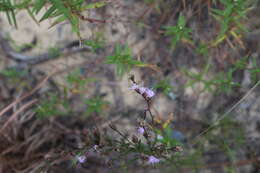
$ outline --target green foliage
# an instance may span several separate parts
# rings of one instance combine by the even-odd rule
[[[29,49],[28,48],[30,49],[36,47],[36,45],[32,43],[25,43],[23,44],[18,44],[20,45],[16,44],[15,43],[14,48],[17,52],[21,52],[25,49]]]
[[[15,69],[11,68],[12,69],[7,69],[0,71],[0,74],[4,75],[6,77],[10,78],[14,78],[21,77],[27,74],[27,71],[25,70],[19,71]]]
[[[105,45],[105,40],[103,34],[104,33],[98,32],[96,34],[95,32],[95,36],[94,39],[90,40],[87,40],[83,41],[83,44],[92,48],[93,52],[97,51],[99,49],[103,48]]]
[[[206,56],[209,54],[209,49],[208,45],[207,45],[204,43],[200,43],[199,45],[195,50],[195,52],[201,55]]]
[[[79,37],[79,21],[82,17],[81,12],[85,11],[85,10],[103,7],[105,4],[104,2],[100,2],[85,4],[85,0],[67,0],[63,1],[59,0],[50,0],[51,6],[48,7],[47,10],[40,20],[40,22],[51,18],[56,18],[52,26],[65,21],[67,20],[71,23],[73,31],[77,33]],[[47,2],[49,1],[43,0],[36,0],[33,10],[34,13],[38,14],[43,7],[46,7]]]
[[[249,57],[248,56],[241,58],[242,59],[236,61],[234,64],[234,68],[238,70],[247,70],[249,71],[252,82],[255,83],[259,80],[260,72],[260,68],[257,64],[257,58],[253,57]]]
[[[166,161],[170,163],[174,162],[175,164],[171,166],[171,170],[176,170],[177,171],[179,166],[182,167],[191,168],[194,172],[198,168],[207,165],[203,162],[206,153],[213,151],[218,151],[214,154],[218,155],[222,155],[232,162],[237,159],[238,155],[237,151],[245,146],[245,134],[243,129],[240,124],[231,118],[227,117],[218,122],[220,123],[210,130],[205,134],[200,139],[196,144],[196,148],[192,150],[187,150],[185,156],[181,155],[175,155]],[[232,166],[225,168],[232,170]],[[216,157],[213,153],[210,157]],[[210,143],[213,145],[208,145]]]
[[[83,44],[92,48],[93,51],[97,51],[95,50],[99,49],[103,47],[103,42],[101,42],[94,40],[87,40],[83,41]]]
[[[222,150],[222,151],[231,162],[235,162],[238,153],[237,152],[241,147],[245,146],[245,140],[246,136],[244,132],[244,130],[240,123],[238,123],[231,118],[230,117],[226,117],[220,121],[217,126],[215,126],[211,133],[207,135],[208,140],[209,140],[215,144],[218,149]],[[232,164],[231,166],[226,168],[230,170],[230,171],[234,170],[234,168]],[[218,130],[221,135],[215,134],[214,131]],[[237,130],[232,130],[232,129],[236,129]],[[232,137],[232,141],[231,139],[230,137]]]
[[[68,95],[69,94],[80,94],[87,87],[89,83],[95,81],[95,79],[91,78],[87,78],[82,74],[80,69],[76,69],[76,70],[70,73],[66,76],[66,80],[68,84],[68,86],[63,86],[64,90],[64,97],[59,96],[55,93],[50,93],[47,97],[46,99],[42,100],[35,110],[36,114],[39,118],[44,118],[59,115],[67,115],[71,109],[69,102]],[[89,99],[85,102],[88,106],[88,108],[86,112],[87,115],[94,112],[100,113],[101,112],[104,105],[108,104],[108,102],[102,101],[98,96],[97,98]]]
[[[100,8],[106,5],[106,2],[92,2],[94,3],[90,3],[82,7],[82,12],[84,10],[91,9]]]
[[[201,72],[192,72],[184,69],[183,72],[191,79],[186,83],[186,87],[190,87],[194,86],[195,83],[199,83],[199,82],[203,83],[204,87],[201,92],[205,91],[209,91],[211,92],[215,90],[215,88],[217,92],[231,93],[235,87],[240,87],[242,86],[238,83],[234,81],[234,73],[239,71],[240,70],[247,70],[249,71],[252,82],[252,83],[256,83],[259,79],[260,69],[257,65],[256,60],[256,58],[254,58],[246,56],[238,60],[232,65],[229,67],[227,71],[222,71],[217,73],[212,77],[209,79],[206,78],[209,76],[207,76],[210,71],[211,65],[207,64]],[[251,66],[250,68],[248,67]]]
[[[208,75],[211,65],[208,63],[204,68],[202,72],[195,72],[189,71],[184,69],[183,72],[190,78],[192,78],[186,83],[186,87],[191,87],[196,83],[202,83],[203,85],[203,89],[199,92],[207,91],[211,92],[215,90],[215,88],[217,92],[222,92],[229,93],[232,91],[233,87],[238,87],[241,85],[238,83],[233,81],[233,75],[236,70],[237,70],[235,67],[231,68],[226,72],[220,72],[218,73],[214,76],[209,79],[207,79]]]
[[[156,89],[161,89],[163,93],[167,96],[168,96],[171,91],[172,91],[173,87],[170,83],[170,80],[166,78],[167,79],[164,79],[158,82],[154,87]]]
[[[234,79],[233,75],[235,71],[235,69],[231,69],[233,68],[229,69],[226,73],[224,72],[219,72],[211,81],[211,83],[217,87],[218,87],[219,90],[223,92],[228,93],[232,92],[233,88],[236,87],[240,87],[240,84],[236,82],[233,81]]]
[[[173,137],[173,130],[169,125],[167,126],[162,130],[158,130],[157,132],[160,136],[161,135],[162,138],[160,139],[158,139],[156,140],[169,148],[175,147],[178,146],[182,146],[182,143],[176,139],[174,138]]]
[[[79,25],[79,21],[84,17],[80,14],[84,11],[92,9],[100,8],[106,5],[108,3],[104,2],[99,2],[87,3],[83,0],[22,0],[22,2],[17,3],[16,1],[8,0],[0,0],[0,13],[1,11],[5,12],[9,22],[11,25],[15,25],[17,28],[16,13],[17,11],[22,9],[26,9],[28,13],[32,18],[33,20],[37,22],[35,15],[36,16],[43,9],[47,10],[46,11],[39,21],[40,22],[45,20],[54,18],[55,19],[52,25],[50,26],[53,26],[57,24],[63,22],[68,21],[70,22],[72,26],[72,30],[77,33],[80,38]]]
[[[177,44],[177,43],[181,41],[192,42],[190,41],[190,37],[191,29],[187,27],[186,28],[186,24],[185,17],[182,15],[180,15],[178,19],[177,25],[175,26],[165,26],[166,32],[165,30],[165,35],[173,37],[171,39],[171,47],[174,48]]]
[[[82,74],[81,73],[80,69],[76,69],[76,70],[72,72],[67,75],[66,80],[68,83],[68,84],[72,85],[76,84],[80,86],[84,86],[86,84],[87,80],[83,78]]]
[[[260,77],[260,67],[258,66],[256,60],[257,62],[257,58],[253,58],[252,61],[252,68],[248,69],[250,73],[251,79],[254,83],[257,83]]]
[[[68,103],[64,100],[58,97],[58,95],[54,93],[50,93],[48,96],[48,98],[44,100],[42,100],[40,104],[38,104],[37,108],[35,110],[37,117],[42,118],[44,118],[59,115],[65,115],[67,114],[69,110]],[[64,111],[60,110],[60,106],[61,107],[65,110]]]
[[[28,73],[28,71],[26,70],[21,70],[23,69],[18,70],[14,68],[9,68],[11,69],[7,69],[0,71],[0,75],[2,75],[6,77],[8,82],[9,82],[13,85],[18,86],[18,88],[22,88],[25,87],[29,88],[31,87],[27,82],[23,80],[24,78]]]
[[[81,71],[81,69],[77,69],[73,71],[66,76],[66,80],[68,84],[68,88],[65,87],[65,89],[69,89],[70,90],[74,93],[78,93],[85,88],[86,88],[89,83],[96,81],[96,79],[92,78],[88,78],[83,75]]]
[[[85,113],[87,115],[89,115],[93,113],[96,113],[100,115],[102,112],[104,107],[110,103],[101,99],[103,98],[99,97],[95,97],[93,98],[88,99],[84,102],[87,104],[87,109]]]
[[[40,22],[51,18],[57,18],[55,22],[53,23],[58,23],[62,22],[66,20],[70,21],[73,31],[78,33],[79,35],[79,28],[78,30],[79,24],[79,18],[78,18],[76,13],[75,12],[76,10],[80,10],[82,5],[84,1],[80,0],[81,1],[68,1],[54,0],[50,0],[51,6],[47,8],[47,10],[40,20]],[[37,14],[45,5],[45,4],[49,2],[45,0],[37,0],[34,7],[33,12]]]
[[[236,39],[239,39],[239,34],[240,34],[247,31],[246,27],[244,26],[243,21],[246,17],[246,13],[247,13],[249,9],[247,6],[247,1],[243,0],[221,0],[219,1],[223,4],[224,8],[223,10],[217,9],[211,9],[212,13],[211,13],[214,18],[219,22],[220,26],[220,31],[218,35],[213,44],[214,46],[220,43],[224,40],[231,35]]]
[[[179,170],[175,168],[182,167],[186,167],[192,168],[193,172],[199,172],[197,171],[196,170],[196,166],[198,167],[203,165],[203,158],[201,150],[194,150],[186,156],[185,157],[181,156],[175,156],[168,160],[168,161],[171,165],[170,171],[174,170],[178,171]],[[173,162],[176,164],[171,164]]]
[[[15,8],[11,0],[1,0],[0,3],[0,12],[3,11],[5,12],[8,20],[9,24],[14,25],[15,25],[16,29],[17,27],[17,23],[15,13]]]
[[[188,76],[190,79],[186,82],[186,87],[193,87],[195,83],[201,83],[205,86],[204,87],[201,92],[205,91],[209,91],[211,92],[215,91],[218,92],[231,93],[235,86],[236,87],[240,87],[241,85],[237,82],[234,81],[234,73],[239,71],[242,70],[247,70],[249,71],[252,82],[252,83],[256,83],[259,79],[260,72],[260,68],[258,67],[256,62],[256,58],[248,57],[244,57],[238,60],[225,71],[222,71],[217,73],[209,79],[207,78],[209,73],[212,66],[208,63],[201,72],[194,72],[184,69],[183,70],[184,74]],[[251,64],[250,62],[251,59]]]
[[[196,73],[198,72],[193,72],[186,69],[183,69],[184,74],[190,78],[192,79],[188,80],[186,84],[184,85],[187,87],[193,87],[195,83],[200,82],[202,82],[204,84],[204,88],[203,91],[207,90],[209,91],[213,91],[212,85],[214,85],[206,79],[205,79],[209,69],[209,63],[208,66],[206,66],[202,72]]]
[[[114,55],[109,56],[105,57],[107,58],[106,63],[111,64],[115,64],[116,66],[116,73],[120,76],[122,77],[125,73],[130,71],[134,66],[144,66],[145,64],[140,61],[134,60],[132,55],[131,50],[126,44],[126,46],[122,46],[118,44],[117,43],[114,51]]]
[[[48,51],[52,57],[58,57],[60,54],[60,52],[58,48],[52,47],[54,48],[49,48],[49,51]]]

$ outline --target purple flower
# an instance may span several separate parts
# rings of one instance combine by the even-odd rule
[[[153,165],[160,162],[161,161],[157,158],[151,155],[150,157],[149,155],[148,162],[148,163]]]
[[[144,134],[145,130],[143,127],[138,127],[137,132],[142,135]]]
[[[144,98],[148,100],[152,98],[155,94],[156,93],[152,90],[148,88],[144,87],[140,87],[139,85],[135,84],[134,84],[128,89],[133,90],[134,90],[138,93],[141,94]]]
[[[139,90],[140,94],[142,94],[146,93],[147,88],[143,87],[140,87]]]
[[[80,163],[84,163],[86,160],[86,156],[82,155],[83,156],[76,156],[77,161]]]
[[[133,90],[135,90],[139,88],[140,87],[136,84],[134,84],[128,89]]]
[[[151,98],[155,95],[155,92],[153,90],[146,88],[145,94],[146,92],[146,97],[150,99]]]

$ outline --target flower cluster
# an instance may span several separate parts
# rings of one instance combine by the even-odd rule
[[[155,94],[156,93],[152,90],[148,88],[144,87],[142,87],[138,85],[135,83],[128,89],[132,90],[136,90],[135,91],[143,96],[146,100],[150,100]]]

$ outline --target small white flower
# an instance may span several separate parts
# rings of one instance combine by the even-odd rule
[[[157,158],[153,156],[149,156],[148,161],[148,163],[153,165],[160,162],[161,161]]]
[[[94,145],[93,147],[95,151],[97,151],[98,145]]]
[[[76,156],[77,161],[80,163],[84,163],[86,160],[86,156],[82,155],[83,156]]]

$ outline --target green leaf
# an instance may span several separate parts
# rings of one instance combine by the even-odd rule
[[[185,25],[185,19],[183,15],[180,15],[178,19],[178,26],[180,27],[184,27]]]
[[[75,33],[79,34],[79,18],[75,16],[72,16],[71,18],[72,28],[73,32],[77,32]]]
[[[29,15],[36,24],[39,25],[38,21],[37,20],[33,14],[33,12],[28,8],[26,8],[27,11]]]
[[[4,5],[7,7],[6,13],[8,20],[8,21],[10,25],[14,24],[17,29],[17,24],[15,15],[14,10],[15,9],[10,0],[3,0]]]
[[[66,8],[62,2],[64,1],[56,0],[50,0],[54,7],[58,9],[60,11],[61,11],[64,16],[66,16],[66,18],[70,20],[72,23],[71,19],[72,21],[71,13],[70,15],[70,10],[67,9],[69,8]]]
[[[94,2],[96,3],[91,3],[82,7],[81,10],[82,11],[89,9],[101,8],[102,7],[106,5],[106,2]]]
[[[222,16],[223,16],[223,11],[218,9],[215,9],[211,8],[211,11],[216,14]]]
[[[38,14],[41,9],[43,8],[46,3],[46,0],[35,0],[35,4],[33,10],[31,11],[35,13]]]
[[[122,77],[125,72],[127,72],[134,66],[144,65],[141,61],[137,61],[133,59],[132,55],[131,50],[128,46],[121,46],[118,44],[116,44],[114,52],[114,55],[110,56],[107,56],[106,63],[111,64],[115,64],[116,66],[116,73],[120,76]]]
[[[86,115],[90,115],[92,113],[101,113],[103,108],[104,108],[104,106],[109,104],[110,103],[101,99],[103,98],[99,97],[95,97],[93,98],[87,99],[85,103],[86,103],[88,107],[87,108]]]
[[[53,5],[52,7],[50,7],[47,11],[42,17],[40,20],[40,22],[50,17],[56,9],[55,5],[54,7]]]
[[[59,17],[53,22],[49,28],[51,28],[57,24],[61,23],[62,22],[66,21],[67,18],[65,16],[61,16]]]
[[[6,11],[6,14],[9,24],[12,25],[11,17],[10,16],[9,11]]]
[[[31,0],[24,0],[20,3],[17,3],[12,6],[16,9],[24,9],[25,7],[25,9],[29,7],[30,5]]]

